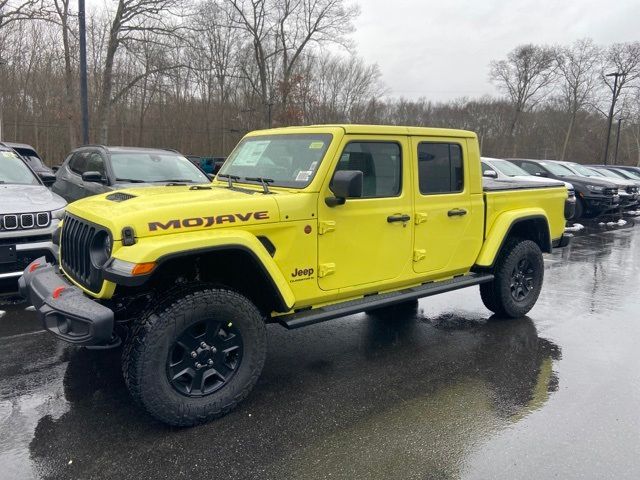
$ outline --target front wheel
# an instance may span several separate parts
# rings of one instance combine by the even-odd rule
[[[543,282],[544,268],[542,253],[538,245],[532,241],[515,238],[507,241],[499,255],[494,268],[494,280],[480,285],[481,298],[486,307],[498,315],[513,318],[522,317],[532,309],[538,299]]]
[[[203,289],[188,293],[175,301],[161,306],[144,317],[135,327],[125,347],[123,355],[123,373],[132,397],[154,417],[165,423],[176,426],[190,426],[203,423],[226,414],[248,395],[260,375],[266,356],[266,327],[258,309],[245,297],[235,292],[222,289]]]

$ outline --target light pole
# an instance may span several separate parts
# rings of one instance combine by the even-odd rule
[[[624,74],[616,71],[605,75],[607,77],[614,77],[614,84],[611,107],[608,118],[608,122],[606,139],[604,155],[603,163],[607,166],[609,144],[610,140],[610,133],[612,125],[612,119],[613,117],[616,99],[617,94],[618,78]]]
[[[79,43],[80,50],[79,54],[80,66],[79,64],[80,74],[80,91],[81,103],[82,143],[86,145],[89,143],[89,125],[88,102],[87,70],[86,47],[85,3],[85,0],[78,0]]]
[[[0,91],[0,142],[3,138],[3,96]],[[7,63],[5,60],[0,59],[0,70],[2,70],[2,68],[1,67]]]
[[[614,160],[613,164],[616,165],[617,163],[618,151],[620,138],[621,128],[621,124],[623,120],[623,118],[619,118],[617,123],[617,127],[616,142],[614,154]]]

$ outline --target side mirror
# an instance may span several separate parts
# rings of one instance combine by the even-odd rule
[[[82,180],[86,182],[101,183],[105,183],[105,180],[101,173],[96,171],[87,171],[82,174]]]
[[[498,176],[497,172],[493,170],[484,170],[483,173],[483,177],[491,178],[496,179]]]
[[[330,185],[330,189],[335,196],[326,198],[325,203],[331,207],[344,204],[347,198],[361,198],[363,195],[363,172],[358,170],[340,170],[335,173]]]
[[[58,171],[60,167],[61,166],[55,166],[51,167],[51,168],[54,173]]]
[[[45,172],[39,172],[38,176],[45,186],[48,187],[52,186],[55,182],[56,180],[56,176],[52,174]]]

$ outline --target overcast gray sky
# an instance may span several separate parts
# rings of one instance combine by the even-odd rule
[[[432,100],[445,100],[462,96],[474,97],[496,92],[488,80],[488,65],[491,60],[504,58],[517,44],[528,43],[568,44],[577,39],[588,37],[601,44],[640,40],[640,0],[374,0],[360,0],[361,15],[356,22],[357,31],[354,36],[358,52],[368,63],[378,63],[390,95],[415,99],[422,96]]]

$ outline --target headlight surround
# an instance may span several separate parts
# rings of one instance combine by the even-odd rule
[[[109,233],[105,231],[99,231],[94,237],[91,242],[90,249],[90,258],[94,267],[99,268],[103,267],[106,262],[108,261],[111,256],[112,248],[112,240]]]
[[[605,189],[605,187],[592,185],[586,185],[586,187],[589,191],[597,193],[602,193]]]
[[[59,209],[51,211],[51,215],[52,219],[56,219],[61,220],[63,219],[66,211],[66,207],[64,207]]]

